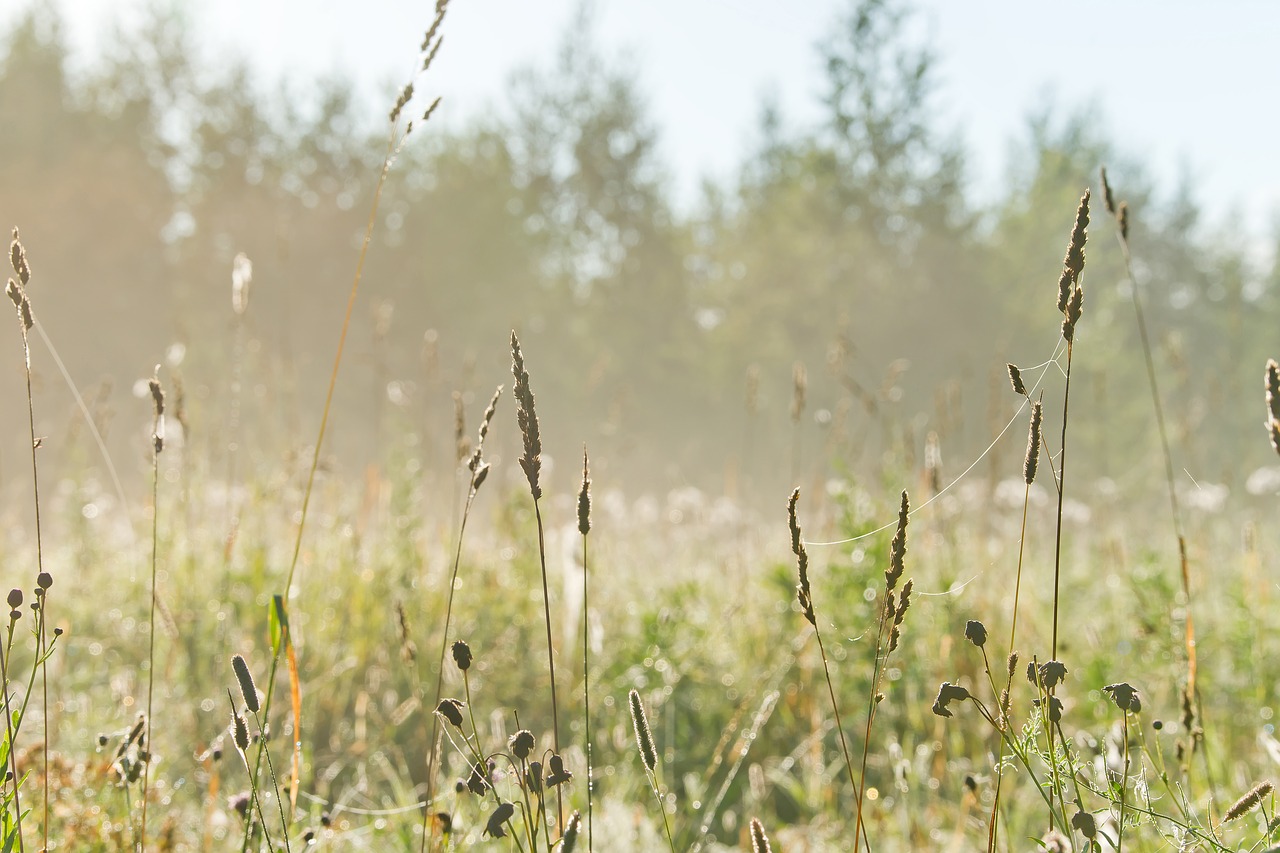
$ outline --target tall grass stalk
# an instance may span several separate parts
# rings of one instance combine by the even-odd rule
[[[800,494],[799,488],[794,488],[788,503],[788,520],[793,554],[797,557],[798,572],[797,599],[803,616],[813,628],[818,645],[836,728],[849,779],[855,796],[860,800],[861,788],[855,776],[853,762],[846,740],[838,701],[835,692],[828,659],[817,622],[808,573],[808,558],[797,516],[797,505]]]
[[[39,483],[38,452],[42,442],[36,435],[34,425],[34,411],[29,333],[34,323],[31,305],[26,291],[30,282],[31,270],[16,226],[13,230],[9,256],[13,270],[18,279],[9,278],[6,290],[18,313],[24,360],[30,446],[38,578],[45,579]],[[46,595],[39,595],[36,637],[36,652],[41,674],[42,688],[43,738],[42,742],[43,764],[42,774],[43,796],[41,829],[42,847],[48,849],[49,795],[49,767],[48,698],[45,618]],[[20,846],[22,842],[20,810],[18,816],[18,833]],[[20,779],[15,775],[15,791]]]
[[[898,646],[900,626],[911,601],[912,580],[906,580],[895,604],[894,590],[905,568],[906,534],[909,515],[909,494],[904,490],[901,495],[898,523],[891,545],[890,566],[885,572],[885,589],[878,620],[871,687],[864,733],[859,783],[856,789],[857,804],[853,850],[857,850],[859,837],[864,827],[863,818],[866,784],[866,774],[871,734],[878,707],[883,698],[879,691],[889,656]],[[869,851],[869,840],[863,835],[864,841]]]
[[[345,345],[382,196],[391,168],[413,129],[415,123],[411,120],[402,128],[400,122],[401,114],[413,96],[414,85],[412,81],[405,86],[391,111],[386,149],[375,186],[342,323],[305,487],[283,597],[286,602],[291,594],[298,564],[323,443],[326,434],[338,377],[345,349]],[[424,37],[413,77],[429,70],[442,41],[439,31],[447,10],[448,0],[438,0],[434,18]],[[273,651],[265,702],[263,706],[263,716],[269,723],[280,654],[286,646],[283,640]],[[255,780],[260,769],[266,741],[263,737],[252,774]],[[421,116],[421,123],[427,122],[440,102],[436,98]],[[292,737],[297,741],[299,733],[295,730]],[[247,831],[244,846],[249,842]]]
[[[1026,453],[1024,459],[1024,499],[1022,509],[1019,543],[1008,652],[1012,662],[1016,647],[1016,633],[1021,581],[1025,552],[1026,530],[1030,492],[1037,473],[1040,449],[1042,441],[1042,403],[1038,401],[1033,404]],[[998,819],[1002,785],[1005,742],[1002,736],[996,763],[997,772],[988,833],[988,853],[994,853],[998,837]],[[1007,732],[1009,721],[1009,697],[1013,680],[1013,667],[1009,666],[1004,689],[1000,695],[997,721],[1002,731]],[[1018,390],[1021,381],[1014,381],[1014,390]]]
[[[512,371],[514,380],[513,393],[517,402],[517,418],[523,442],[523,454],[519,461],[527,479],[534,506],[538,538],[539,561],[541,571],[553,729],[553,749],[557,755],[561,754],[558,720],[558,710],[546,556],[544,524],[540,512],[541,441],[534,396],[531,390],[529,372],[525,369],[523,355],[514,329],[511,334]],[[557,831],[563,830],[563,797],[560,786],[556,786],[557,802]]]
[[[155,640],[156,630],[155,617],[157,609],[158,529],[159,508],[158,501],[159,459],[164,448],[165,436],[165,396],[159,380],[159,365],[157,365],[149,386],[154,406],[154,419],[152,435],[152,531],[150,604],[148,622],[148,654],[146,732],[146,748],[150,751],[153,738],[153,698],[155,659]],[[143,779],[139,847],[145,851],[149,785],[150,756],[143,763]]]
[[[483,446],[502,391],[502,386],[498,386],[481,420],[476,447],[469,460],[470,480],[457,534],[452,572],[449,581],[444,623],[441,636],[441,646],[438,660],[435,693],[431,706],[436,707],[441,700],[445,655],[449,645],[449,633],[463,540],[470,512],[478,490],[487,477],[489,465],[483,461]],[[432,799],[434,795],[435,763],[439,740],[439,714],[432,714],[432,729],[428,744],[427,784],[422,827],[422,849],[426,850]]]
[[[629,707],[638,749],[652,791],[658,804],[670,850],[675,853],[676,848],[665,806],[664,798],[658,783],[656,772],[657,764],[657,754],[644,706],[637,690],[631,689],[629,693]]]
[[[583,623],[582,632],[584,723],[587,767],[586,774],[588,852],[593,851],[593,817],[592,738],[589,677],[589,635],[590,613],[588,592],[589,588],[588,537],[591,526],[591,484],[587,451],[584,444],[583,455],[583,474],[578,500],[578,528],[582,538],[583,591],[582,614]]]

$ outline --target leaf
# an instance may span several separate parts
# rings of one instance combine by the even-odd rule
[[[288,622],[282,595],[277,594],[272,596],[272,603],[269,613],[269,627],[273,658],[278,656],[281,649],[281,643],[288,628]]]
[[[277,594],[273,596],[270,619],[273,654],[278,656],[282,643],[285,650],[289,674],[291,707],[293,726],[293,744],[289,790],[291,813],[296,811],[296,806],[300,785],[301,759],[300,718],[301,714],[300,681],[295,647],[292,643],[288,619],[283,597]]]

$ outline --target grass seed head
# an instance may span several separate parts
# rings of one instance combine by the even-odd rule
[[[657,755],[652,734],[641,698],[637,690],[633,689],[629,693],[630,710],[637,743],[644,765],[649,772],[654,772],[657,764]]]
[[[1081,315],[1084,295],[1081,287],[1076,286],[1071,295],[1067,305],[1062,326],[1062,336],[1069,344],[1073,341],[1075,327]]]
[[[30,283],[30,269],[23,245],[20,241],[19,232],[15,226],[12,232],[12,240],[10,248],[10,259],[12,268],[24,287]]]
[[[583,457],[583,469],[582,480],[578,500],[578,528],[581,535],[585,536],[589,534],[591,523],[591,503],[589,467],[587,452],[584,444]]]
[[[1259,804],[1261,800],[1272,792],[1273,786],[1269,780],[1264,780],[1256,785],[1229,808],[1223,818],[1224,822],[1236,820],[1245,815]]]
[[[899,515],[896,532],[891,543],[890,566],[885,572],[886,590],[891,591],[895,588],[904,570],[904,559],[907,548],[906,543],[906,534],[909,512],[909,500],[907,490],[902,490]]]
[[[1106,167],[1104,166],[1100,168],[1100,180],[1103,190],[1105,207],[1108,213],[1113,216],[1116,215],[1117,210],[1111,185],[1109,184]]]
[[[523,442],[524,451],[519,461],[530,487],[532,497],[536,502],[541,496],[540,479],[542,447],[534,397],[530,387],[530,378],[524,364],[524,359],[516,333],[512,331],[511,335],[512,369],[514,380],[514,392],[517,402],[517,419]]]
[[[1022,396],[1027,394],[1026,388],[1021,376],[1020,369],[1012,363],[1007,363],[1007,368],[1012,388],[1015,394]]]
[[[798,523],[796,507],[799,496],[799,488],[793,490],[788,503],[788,511],[789,525],[793,552],[797,558],[799,582],[797,586],[797,597],[805,619],[812,625],[816,625],[816,617],[812,603],[811,589],[807,572],[808,566],[808,557],[802,541],[801,530]]]
[[[1090,191],[1086,190],[1082,196],[1079,203],[1067,253],[1064,259],[1064,267],[1071,275],[1071,284],[1077,287],[1080,274],[1082,273],[1085,261],[1084,250],[1087,239],[1087,228],[1089,224],[1089,213]]]
[[[1042,420],[1042,403],[1038,401],[1033,404],[1030,424],[1027,448],[1024,460],[1024,481],[1028,485],[1033,484],[1038,468],[1038,461],[1041,442]]]
[[[242,656],[237,654],[232,659],[233,669],[238,682],[245,705],[251,713],[257,713],[260,709],[258,693],[255,683],[246,661]]]
[[[232,714],[232,725],[233,741],[240,752],[245,753],[248,749],[250,744],[247,724],[244,717],[233,709]]]
[[[576,847],[581,828],[581,817],[580,812],[575,810],[571,815],[566,825],[560,847],[560,853],[573,853]]]
[[[752,845],[752,853],[771,853],[771,846],[763,825],[760,820],[756,818],[752,818],[750,822],[750,830]]]

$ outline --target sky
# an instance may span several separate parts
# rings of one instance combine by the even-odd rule
[[[971,154],[971,184],[977,198],[993,195],[1006,175],[1012,145],[1025,135],[1027,117],[1051,104],[1059,115],[1092,106],[1121,151],[1148,166],[1161,187],[1172,189],[1180,176],[1188,176],[1212,222],[1222,226],[1240,221],[1255,239],[1267,235],[1280,219],[1280,115],[1274,91],[1280,80],[1280,2],[1229,0],[1211,5],[1191,0],[1082,0],[1066,5],[1009,0],[914,0],[916,22],[938,52],[938,124],[962,136]],[[594,0],[588,4],[599,49],[635,70],[651,116],[657,125],[675,196],[682,205],[695,204],[703,178],[728,179],[754,141],[763,97],[775,98],[787,123],[797,127],[815,122],[822,72],[815,48],[848,0],[812,0],[787,4],[763,0]],[[172,3],[201,35],[205,61],[243,56],[269,80],[287,79],[299,84],[334,74],[355,77],[375,113],[385,112],[385,91],[409,74],[434,5],[430,0],[216,0],[41,0],[62,9],[78,57],[91,57],[112,34],[112,23],[133,21],[146,2]],[[425,90],[444,97],[442,119],[455,123],[502,106],[508,80],[523,67],[549,65],[582,4],[581,0],[453,0],[444,28],[445,44]],[[0,3],[0,20],[18,12],[23,1]]]

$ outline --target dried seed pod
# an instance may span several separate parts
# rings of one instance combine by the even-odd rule
[[[462,710],[465,706],[462,702],[456,699],[447,698],[441,700],[436,709],[436,713],[444,717],[457,728],[461,729],[463,724]]]
[[[462,640],[458,640],[453,643],[451,649],[452,655],[456,664],[461,671],[466,672],[471,666],[473,659],[471,651],[468,644]]]

